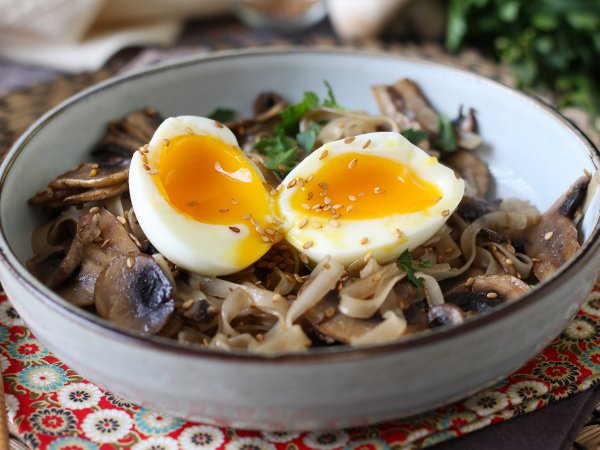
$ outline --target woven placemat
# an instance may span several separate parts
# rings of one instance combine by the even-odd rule
[[[254,32],[235,22],[223,21],[190,24],[184,33],[177,48],[169,50],[152,49],[148,50],[129,50],[119,53],[102,70],[92,73],[59,76],[51,82],[33,85],[10,93],[0,99],[0,156],[4,155],[21,133],[38,118],[47,111],[65,99],[83,89],[124,71],[141,66],[163,61],[183,55],[200,54],[218,50],[247,47],[261,47],[273,45],[303,45],[336,46],[341,45],[327,26],[318,27],[309,33],[290,37],[280,37],[265,33]],[[442,45],[435,43],[413,44],[400,44],[391,42],[369,41],[360,43],[359,48],[383,49],[408,56],[417,57],[453,65],[475,72],[510,85],[514,85],[514,80],[508,68],[494,63],[473,50],[466,50],[457,55],[447,53]],[[575,448],[600,449],[600,411],[598,411],[579,436]],[[571,109],[565,112],[568,117],[587,134],[596,145],[600,147],[600,134],[594,129],[589,118],[582,110]],[[555,100],[550,96],[545,96],[545,100],[551,104]],[[14,441],[14,448],[22,448]]]

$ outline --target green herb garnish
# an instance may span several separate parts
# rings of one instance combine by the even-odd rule
[[[419,258],[419,265],[425,268],[431,268],[432,266],[432,261],[427,259]]]
[[[299,150],[296,141],[292,138],[283,134],[282,132],[278,132],[275,136],[270,137],[266,137],[262,139],[254,145],[255,149],[265,156],[264,163],[267,168],[276,172],[281,176],[285,176],[290,170],[298,164],[299,160]]]
[[[438,134],[438,136],[434,143],[436,147],[440,150],[447,152],[454,152],[457,148],[457,143],[456,132],[452,123],[450,119],[444,115],[440,115]]]
[[[311,123],[306,131],[300,132],[296,135],[296,140],[299,146],[304,150],[306,154],[311,153],[314,149],[320,127],[315,123]]]
[[[323,102],[323,106],[335,108],[339,108],[340,107],[337,102],[332,88],[330,84],[327,80],[324,80],[324,83],[327,89],[327,97]]]
[[[231,121],[235,118],[236,112],[232,109],[217,107],[209,116],[209,118],[223,123]]]
[[[423,281],[415,276],[415,269],[413,266],[413,262],[412,257],[409,251],[405,250],[398,258],[397,263],[399,267],[406,271],[408,279],[418,288],[424,288]]]
[[[296,104],[288,106],[282,110],[280,114],[281,120],[280,124],[276,128],[277,131],[282,131],[286,134],[291,135],[295,134],[298,130],[299,123],[303,116],[311,109],[316,108],[319,104],[319,98],[315,93],[308,91],[304,93],[303,100]]]
[[[401,134],[413,144],[417,145],[421,142],[428,137],[428,133],[424,130],[419,130],[411,128],[401,131]]]

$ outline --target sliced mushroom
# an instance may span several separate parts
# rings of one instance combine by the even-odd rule
[[[59,190],[66,189],[95,188],[114,186],[127,182],[129,171],[128,165],[111,165],[91,163],[81,163],[78,167],[64,173],[48,184],[50,188]]]
[[[428,323],[431,328],[448,325],[457,325],[463,322],[465,318],[465,314],[457,305],[449,303],[431,306],[428,312]]]
[[[84,245],[77,265],[79,269],[71,279],[57,290],[66,299],[79,306],[85,306],[93,304],[93,297],[96,280],[101,271],[117,257],[123,254],[140,252],[138,248],[129,235],[127,231],[114,215],[102,208],[96,213],[89,213],[80,220],[85,223],[96,217],[99,231],[96,239],[89,241]],[[78,239],[76,235],[74,242]]]
[[[585,192],[590,181],[590,177],[582,177],[544,213],[536,224],[526,229],[519,237],[524,246],[526,254],[532,258],[534,274],[541,281],[548,279],[576,253],[580,246],[577,239],[578,235],[577,230],[569,216],[575,212],[585,196]]]
[[[488,201],[480,197],[476,197],[465,195],[462,199],[457,208],[457,213],[464,219],[471,222],[492,211],[498,210],[500,204],[500,200]]]
[[[459,110],[459,117],[452,122],[457,132],[458,144],[460,147],[468,150],[472,150],[479,146],[482,142],[481,136],[477,133],[477,122],[474,109],[470,107],[466,114],[463,113],[463,107],[461,106]]]
[[[274,92],[265,92],[259,94],[255,100],[253,106],[253,113],[255,118],[259,118],[265,119],[265,115],[272,117],[280,111],[283,107],[287,106],[287,102],[278,94]]]
[[[336,293],[330,293],[325,298],[312,308],[306,312],[304,316],[322,338],[327,342],[337,342],[349,344],[357,338],[362,336],[377,326],[382,320],[375,317],[367,319],[357,319],[349,317],[341,313],[337,308],[339,301]]]
[[[191,306],[182,314],[187,318],[196,322],[209,322],[214,316],[217,310],[205,299],[199,299],[201,300],[194,301]]]
[[[135,255],[122,255],[115,259],[102,271],[97,280],[94,297],[96,308],[100,316],[116,324],[144,334],[155,334],[161,331],[170,318],[175,308],[174,300],[172,298],[173,287],[160,267],[152,257],[147,255],[139,254]]]
[[[128,189],[128,183],[121,183],[123,184],[94,189],[90,189],[83,192],[68,196],[62,201],[66,204],[74,204],[90,202],[96,202],[117,196],[127,191]]]
[[[84,192],[81,190],[66,190],[56,191],[50,188],[36,193],[33,197],[28,200],[28,203],[32,206],[43,206],[47,208],[59,208],[64,207],[64,199],[77,193]]]
[[[490,181],[490,173],[486,164],[476,155],[472,152],[464,150],[458,150],[445,156],[444,163],[456,171],[459,176],[465,180],[466,187],[465,191],[466,195],[483,198],[485,197],[489,189]]]
[[[406,103],[400,94],[395,90],[393,86],[373,86],[372,91],[381,113],[390,118],[396,123],[401,130],[412,129],[419,129],[423,128],[415,118],[413,113],[407,109]]]
[[[105,152],[112,154],[117,154],[128,155],[129,157],[142,146],[150,141],[156,129],[164,119],[154,110],[150,108],[143,111],[137,111],[130,114],[121,120],[111,122],[108,126],[106,134],[101,140],[95,153],[98,154]]]
[[[447,292],[445,296],[446,302],[455,304],[465,311],[483,312],[503,302],[515,300],[530,291],[529,285],[521,280],[513,276],[505,274],[506,275],[481,275],[470,278],[467,282],[456,287]]]

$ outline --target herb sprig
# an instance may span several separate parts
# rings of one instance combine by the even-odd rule
[[[408,280],[413,283],[416,287],[420,288],[424,287],[423,281],[415,275],[416,270],[413,265],[412,257],[409,251],[405,250],[398,258],[397,263],[399,267],[406,271]]]

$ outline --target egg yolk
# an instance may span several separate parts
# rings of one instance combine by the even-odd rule
[[[160,192],[176,209],[199,222],[218,225],[231,225],[247,222],[249,213],[265,226],[264,221],[269,212],[269,206],[266,192],[261,179],[255,169],[246,159],[241,150],[232,147],[213,137],[189,134],[175,137],[164,143],[156,167],[159,173],[153,176],[154,180]]]
[[[383,157],[358,153],[347,153],[327,158],[319,169],[304,181],[304,190],[298,189],[292,194],[291,203],[293,208],[313,217],[331,217],[332,213],[346,220],[375,219],[397,214],[403,214],[426,210],[437,203],[442,197],[440,190],[435,186],[421,179],[408,167],[398,162]]]

